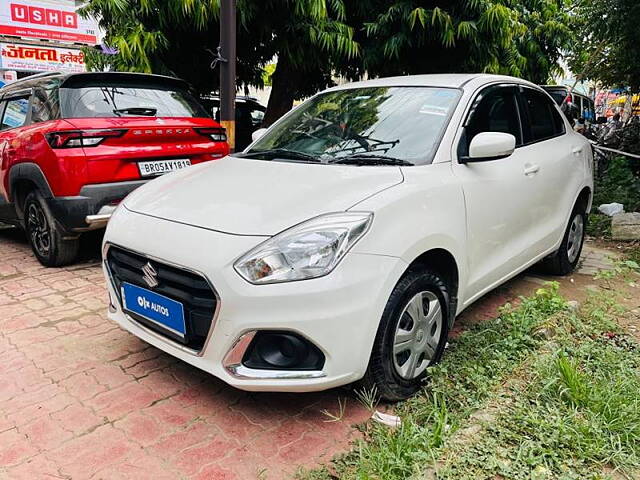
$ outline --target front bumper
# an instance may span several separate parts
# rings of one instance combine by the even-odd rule
[[[350,253],[330,275],[318,279],[271,285],[252,285],[241,278],[233,269],[233,262],[244,253],[263,241],[265,237],[231,235],[159,219],[131,212],[120,206],[109,223],[105,237],[105,245],[113,244],[202,274],[215,289],[219,297],[219,305],[208,337],[202,350],[195,352],[143,326],[123,312],[111,282],[107,282],[112,303],[109,318],[148,343],[241,389],[259,391],[305,391],[320,390],[350,383],[361,378],[365,373],[381,316],[391,291],[407,266],[402,260],[393,257]],[[252,333],[261,330],[275,330],[295,332],[313,343],[326,356],[322,371],[253,370],[241,364],[242,354]]]

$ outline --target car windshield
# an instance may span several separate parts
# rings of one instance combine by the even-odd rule
[[[246,152],[239,155],[251,158],[281,161],[313,161],[321,163],[339,163],[381,165],[417,165],[431,162],[447,124],[460,96],[458,89],[423,87],[368,87],[338,90],[320,94],[304,103],[275,125]]]
[[[106,85],[69,88],[61,88],[61,102],[64,118],[111,117],[121,117],[140,116],[153,117],[208,117],[207,113],[190,93],[184,90],[163,87],[130,85]]]

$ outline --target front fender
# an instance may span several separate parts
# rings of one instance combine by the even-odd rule
[[[440,164],[402,169],[406,179],[402,184],[386,190],[354,206],[353,210],[374,212],[374,218],[370,230],[354,247],[353,252],[398,257],[409,265],[421,255],[431,250],[442,249],[450,253],[458,265],[459,284],[458,297],[463,301],[468,269],[466,257],[466,212],[462,188],[452,175],[449,162]]]

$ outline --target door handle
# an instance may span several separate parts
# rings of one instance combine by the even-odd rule
[[[582,147],[575,147],[572,149],[572,153],[576,155],[580,155],[583,151],[584,147],[580,146]]]
[[[540,168],[539,165],[533,164],[526,164],[525,167],[524,174],[528,176],[535,174],[538,172]]]

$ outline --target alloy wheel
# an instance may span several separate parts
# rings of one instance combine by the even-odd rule
[[[393,346],[393,361],[397,374],[405,380],[411,380],[417,378],[424,372],[436,355],[442,332],[444,319],[440,303],[436,295],[429,291],[423,291],[412,297],[403,310],[395,332]]]
[[[575,262],[580,252],[583,240],[584,226],[584,220],[582,214],[576,214],[570,226],[567,244],[567,256],[570,263]]]
[[[51,246],[51,234],[49,224],[43,209],[38,203],[30,203],[27,208],[27,229],[33,246],[39,255],[44,257],[48,256]]]

